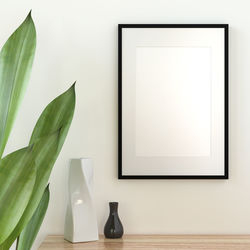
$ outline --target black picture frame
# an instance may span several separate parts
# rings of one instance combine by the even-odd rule
[[[229,179],[229,135],[228,137],[229,130],[229,126],[228,122],[229,116],[229,78],[228,74],[229,60],[229,41],[228,36],[229,24],[119,24],[118,27],[118,179]],[[224,93],[224,175],[124,175],[122,172],[122,107],[122,55],[122,30],[125,28],[153,28],[217,28],[224,28]]]

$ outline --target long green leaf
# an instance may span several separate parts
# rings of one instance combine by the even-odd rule
[[[0,122],[0,158],[1,158],[17,113],[18,107],[23,96],[29,77],[32,65],[35,52],[36,42],[36,33],[34,24],[30,12],[29,14],[22,24],[19,27],[10,37],[4,45],[0,53]]]
[[[68,90],[59,96],[50,103],[43,112],[39,118],[32,133],[32,135],[29,143],[30,145],[40,139],[40,138],[48,135],[61,128],[61,133],[67,133],[70,126],[74,111],[75,105],[75,82]],[[59,150],[60,150],[64,142],[66,135],[63,135],[59,144]]]
[[[30,199],[35,182],[36,178],[36,173],[35,164],[32,157],[32,151],[31,147],[27,147],[14,152],[8,155],[1,160],[0,165],[0,207],[0,243],[6,240],[17,224],[21,217]]]
[[[20,235],[18,239],[16,250],[30,250],[39,230],[42,223],[48,207],[49,200],[50,194],[49,190],[49,186],[48,185],[44,192],[42,198],[31,219]]]
[[[75,84],[71,88],[51,102],[45,109],[41,115],[33,131],[30,143],[34,143],[35,161],[37,168],[37,174],[35,183],[30,201],[16,227],[8,238],[0,247],[0,249],[7,250],[18,236],[29,221],[40,201],[49,178],[53,166],[60,151],[67,134],[69,128],[72,120],[75,106]],[[49,143],[47,140],[48,134],[53,135]]]

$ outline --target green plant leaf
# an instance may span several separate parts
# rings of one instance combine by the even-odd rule
[[[36,42],[36,33],[34,24],[30,12],[29,14],[22,24],[19,27],[10,37],[4,45],[0,53],[0,122],[0,158],[1,158],[11,130],[17,113],[18,107],[23,96],[29,77],[32,66],[34,56],[35,52]]]
[[[8,155],[1,160],[0,165],[0,207],[0,244],[8,237],[15,227],[20,219],[30,199],[35,182],[36,178],[36,173],[35,164],[32,157],[32,151],[31,147],[27,147],[14,152]]]
[[[31,137],[30,144],[33,145],[33,152],[35,159],[35,163],[37,167],[36,180],[30,200],[19,222],[9,237],[0,247],[4,250],[8,250],[16,238],[17,238],[32,216],[41,199],[44,190],[47,184],[52,168],[60,151],[67,134],[69,128],[72,120],[75,106],[75,85],[73,84],[71,88],[55,99],[47,106],[41,115],[34,129]]]
[[[48,105],[39,118],[36,124],[31,137],[29,144],[34,143],[42,137],[46,136],[54,132],[59,129],[61,129],[61,134],[65,134],[60,138],[59,146],[58,150],[60,150],[64,142],[67,133],[70,126],[74,111],[75,105],[75,82],[68,90],[59,96]]]
[[[22,232],[18,238],[16,250],[27,250],[31,249],[33,243],[36,237],[42,223],[48,207],[49,200],[50,194],[49,190],[49,186],[48,185],[44,192],[42,198],[31,219]]]

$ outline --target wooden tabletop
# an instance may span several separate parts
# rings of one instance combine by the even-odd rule
[[[62,236],[48,236],[42,244],[39,249],[42,250],[60,250],[64,249],[71,250],[82,250],[86,249],[91,250],[131,250],[135,249],[154,250],[160,250],[164,249],[169,250],[234,250],[250,250],[250,235],[124,235],[122,239],[106,239],[101,235],[99,241],[82,243],[78,243],[72,244],[64,240]]]

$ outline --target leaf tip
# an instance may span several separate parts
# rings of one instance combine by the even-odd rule
[[[27,16],[23,22],[17,29],[17,30],[21,29],[25,27],[30,27],[34,34],[33,36],[34,40],[34,44],[36,44],[36,30],[34,22],[32,16],[32,10],[30,10]]]
[[[31,9],[28,14],[25,20],[26,21],[33,21],[32,16],[32,9]]]
[[[75,95],[75,90],[76,81],[75,81],[68,90],[73,91]]]
[[[49,200],[50,198],[50,187],[49,189],[50,183],[48,183],[47,187],[46,187],[44,192],[47,194],[48,198]]]

